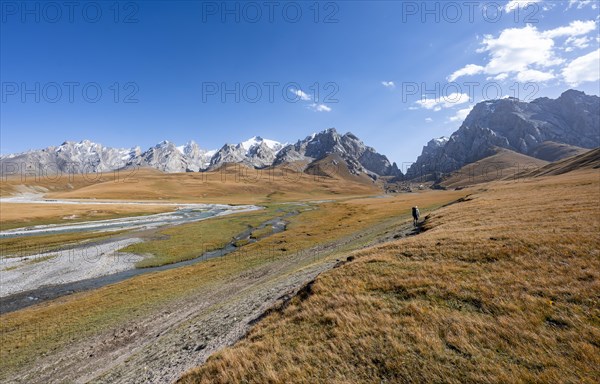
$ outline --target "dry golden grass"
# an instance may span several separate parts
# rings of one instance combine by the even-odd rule
[[[217,171],[201,173],[167,174],[145,169],[138,170],[124,179],[105,181],[69,190],[63,188],[59,191],[47,195],[51,198],[87,199],[92,198],[101,199],[170,201],[235,204],[264,203],[278,201],[317,200],[335,198],[341,196],[378,194],[380,189],[373,183],[360,179],[348,178],[343,174],[313,175],[302,172],[294,164],[274,169],[257,170],[248,168],[242,165],[228,165]]]
[[[79,188],[103,182],[123,180],[123,174],[107,172],[103,174],[66,174],[43,176],[26,175],[18,176],[2,176],[0,179],[0,196],[5,197],[16,194],[26,192],[34,192],[43,193],[55,191],[70,190]]]
[[[503,180],[517,179],[519,174],[524,171],[533,171],[545,166],[549,162],[525,155],[503,148],[498,148],[497,153],[493,155],[473,163],[466,165],[459,170],[452,173],[444,179],[441,185],[447,188],[452,188],[468,186],[482,183]]]
[[[210,358],[206,364],[185,374],[180,383],[315,383],[445,382],[450,383],[483,382],[487,383],[542,382],[597,383],[600,372],[600,172],[582,171],[558,176],[488,184],[461,203],[444,207],[430,215],[424,234],[356,252],[356,260],[323,275],[285,307],[270,314],[254,328],[244,340]]]
[[[425,190],[420,192],[398,194],[364,198],[356,198],[350,199],[344,202],[350,205],[365,208],[367,213],[362,220],[366,220],[375,221],[384,217],[388,217],[392,215],[403,215],[410,216],[412,206],[418,205],[421,209],[422,216],[430,211],[439,207],[442,205],[465,196],[469,191],[459,191]]]
[[[580,169],[600,169],[600,148],[595,148],[597,149],[590,150],[580,155],[567,158],[549,164],[539,169],[533,171],[521,173],[519,176],[524,177],[545,176],[558,175]]]

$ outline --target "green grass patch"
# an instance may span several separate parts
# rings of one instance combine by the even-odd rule
[[[273,227],[272,225],[268,225],[264,227],[253,231],[252,230],[251,237],[251,238],[256,239],[260,239],[267,236],[271,235],[273,232]]]
[[[284,214],[298,208],[294,206],[285,206],[280,205],[267,208],[263,210],[236,214],[218,218],[213,218],[199,222],[181,225],[160,231],[156,239],[131,245],[122,249],[121,251],[150,256],[135,265],[139,268],[143,268],[159,266],[197,258],[205,252],[212,251],[223,247],[233,240],[234,236],[252,227],[256,227],[266,221]],[[244,246],[247,241],[240,240],[236,246]]]

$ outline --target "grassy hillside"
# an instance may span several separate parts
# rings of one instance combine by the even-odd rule
[[[551,175],[558,175],[581,169],[600,169],[600,148],[596,148],[596,149],[588,151],[580,155],[564,159],[547,165],[538,169],[527,172],[523,172],[519,177],[527,177]]]
[[[588,149],[561,143],[554,142],[550,141],[546,141],[537,147],[531,156],[551,162],[553,162],[564,159],[570,157],[582,154],[588,151]]]
[[[138,171],[125,180],[100,182],[72,190],[66,190],[48,194],[50,198],[102,199],[180,201],[206,203],[224,203],[228,204],[265,203],[277,201],[288,201],[310,199],[315,200],[335,197],[339,195],[362,195],[379,193],[380,189],[373,183],[365,183],[363,179],[351,178],[342,172],[332,172],[328,175],[310,174],[303,172],[301,166],[292,164],[272,169],[256,170],[237,164],[232,164],[215,171],[200,173],[166,174],[144,169]]]
[[[488,182],[506,179],[515,179],[518,174],[524,170],[533,171],[549,163],[548,162],[521,154],[504,148],[497,148],[497,152],[493,155],[473,163],[467,164],[459,170],[452,173],[443,180],[440,185],[447,188],[463,187]]]
[[[426,231],[420,235],[355,252],[355,260],[320,276],[299,295],[258,323],[244,340],[210,358],[206,364],[187,373],[179,383],[255,383],[324,382],[333,383],[430,382],[465,383],[548,382],[596,383],[600,373],[600,208],[600,170],[585,170],[557,176],[490,183],[459,203],[442,208],[431,214],[425,226]]]

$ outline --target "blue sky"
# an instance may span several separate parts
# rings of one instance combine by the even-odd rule
[[[554,97],[571,87],[593,94],[599,94],[600,56],[598,37],[599,3],[584,1],[465,2],[359,1],[316,2],[199,2],[185,1],[79,2],[72,9],[62,2],[1,2],[0,79],[2,84],[0,150],[3,154],[85,139],[116,147],[140,146],[144,149],[165,139],[180,144],[192,139],[209,150],[228,142],[234,144],[255,135],[288,143],[329,127],[350,131],[400,165],[414,160],[429,139],[453,133],[473,104],[488,98],[515,96],[528,101],[541,96]]]

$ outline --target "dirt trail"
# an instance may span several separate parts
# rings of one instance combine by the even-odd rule
[[[359,248],[395,238],[416,233],[412,227],[406,224],[390,226],[390,222],[384,222],[365,230],[329,243],[316,246],[311,250],[280,258],[222,281],[212,289],[178,301],[170,303],[151,315],[99,334],[92,338],[73,344],[62,350],[40,359],[32,366],[12,377],[10,382],[17,383],[91,382],[96,383],[171,383],[180,377],[183,372],[204,362],[210,355],[224,347],[234,343],[246,334],[254,320],[260,317],[268,309],[291,296],[321,273],[333,267],[347,250]]]

